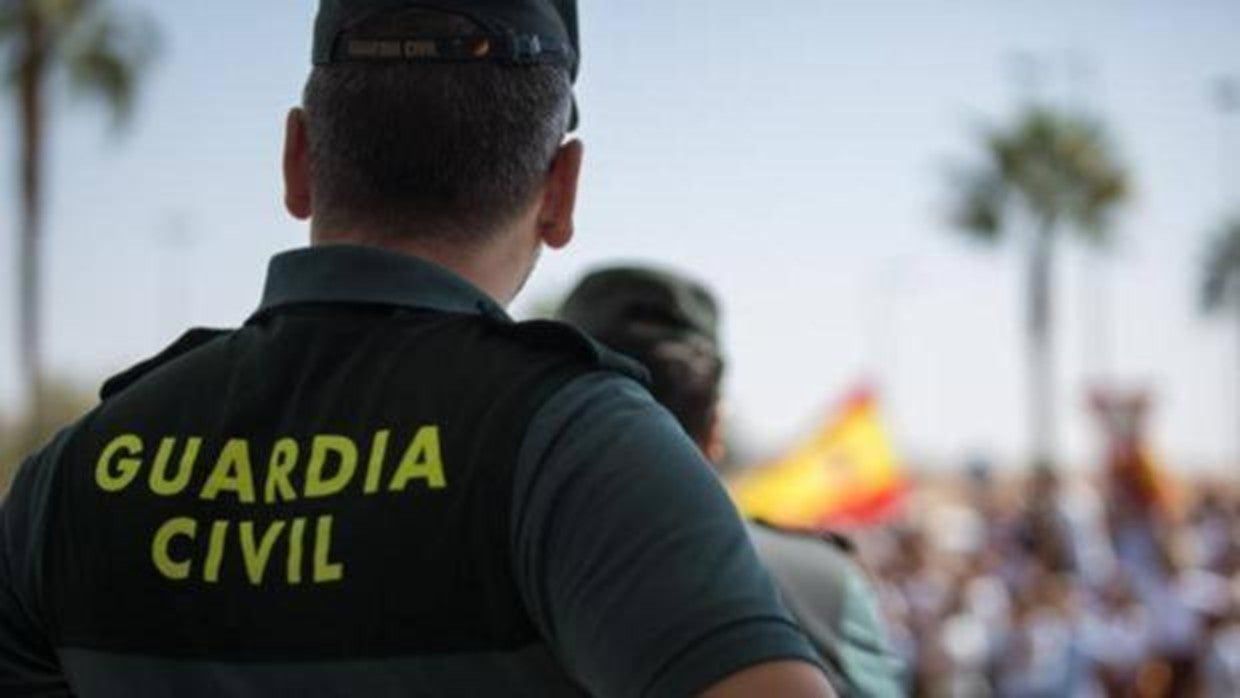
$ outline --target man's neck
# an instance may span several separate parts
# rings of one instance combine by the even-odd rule
[[[473,284],[502,306],[507,307],[520,290],[533,264],[528,250],[523,249],[514,235],[498,234],[491,243],[464,247],[450,243],[352,234],[340,234],[324,235],[316,233],[312,235],[312,245],[352,244],[373,247],[426,260],[451,271]]]

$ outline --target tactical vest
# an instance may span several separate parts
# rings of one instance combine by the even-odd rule
[[[306,304],[267,311],[234,332],[193,331],[164,353],[107,383],[100,408],[87,417],[64,446],[53,489],[43,583],[55,646],[220,661],[291,661],[378,658],[436,653],[513,650],[539,641],[516,588],[510,559],[514,468],[528,424],[547,398],[577,376],[609,369],[640,377],[642,371],[565,326],[544,322],[515,324],[500,318],[381,306]]]

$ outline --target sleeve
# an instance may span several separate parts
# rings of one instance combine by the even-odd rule
[[[884,626],[879,613],[877,601],[861,572],[849,564],[843,584],[843,602],[841,606],[840,623],[841,646],[839,652],[840,660],[844,673],[859,695],[879,697],[888,696],[895,698],[903,694],[901,681],[902,669],[899,661],[888,648]]]
[[[42,559],[41,533],[53,467],[50,462],[58,451],[58,441],[51,446],[30,458],[20,468],[11,488],[0,507],[0,696],[66,696],[70,693],[61,672],[40,611],[38,592],[39,567]]]
[[[606,697],[689,696],[748,666],[784,658],[819,663],[807,641],[780,606],[772,582],[760,566],[737,513],[707,462],[672,417],[633,381],[601,372],[578,378],[547,402],[532,422],[518,461],[513,506],[513,562],[517,580],[533,621],[563,665],[593,694]]]
[[[756,523],[750,525],[750,534],[760,558],[772,573],[786,606],[824,659],[830,676],[851,695],[884,698],[902,695],[900,663],[888,647],[878,605],[864,572],[848,554],[834,543],[801,533],[784,531]]]

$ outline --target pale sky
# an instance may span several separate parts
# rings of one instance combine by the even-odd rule
[[[976,451],[1013,463],[1026,451],[1022,263],[1018,247],[977,248],[944,224],[949,164],[970,158],[977,125],[1010,116],[1019,98],[1012,56],[1025,52],[1040,58],[1039,95],[1052,103],[1085,107],[1108,120],[1136,183],[1135,198],[1118,225],[1119,240],[1105,263],[1076,252],[1063,255],[1058,281],[1061,442],[1068,461],[1088,465],[1096,450],[1095,432],[1082,403],[1089,376],[1103,370],[1156,394],[1155,446],[1180,468],[1234,465],[1240,445],[1240,327],[1197,313],[1196,290],[1205,235],[1222,217],[1228,197],[1240,207],[1240,123],[1229,123],[1211,106],[1211,80],[1240,72],[1240,5],[1233,2],[860,2],[793,0],[764,5],[734,0],[581,0],[584,64],[578,92],[587,160],[575,243],[565,252],[547,255],[514,312],[564,291],[584,269],[614,260],[649,260],[690,272],[713,286],[725,306],[729,409],[749,441],[771,453],[814,426],[848,389],[870,378],[882,387],[885,413],[901,453],[929,465],[953,466]],[[48,184],[47,341],[51,370],[89,385],[160,349],[186,325],[236,326],[256,305],[268,256],[303,243],[306,229],[283,213],[278,167],[284,113],[295,101],[309,66],[310,0],[113,0],[146,8],[163,27],[165,47],[126,135],[113,139],[97,109],[57,96]],[[19,400],[15,350],[15,134],[11,107],[5,104],[0,142],[0,269],[0,409],[14,411]]]

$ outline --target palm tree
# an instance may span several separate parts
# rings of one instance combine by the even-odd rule
[[[117,13],[105,0],[5,0],[0,6],[0,46],[7,46],[5,69],[17,118],[20,142],[19,269],[19,355],[33,427],[39,432],[47,426],[43,406],[44,381],[42,368],[40,274],[43,233],[43,173],[52,87],[63,83],[73,90],[100,99],[111,113],[114,125],[122,125],[130,113],[138,77],[153,55],[156,37],[150,22]]]
[[[1240,216],[1236,216],[1222,225],[1216,233],[1207,250],[1200,298],[1203,311],[1207,313],[1218,313],[1230,309],[1240,313]]]
[[[1041,107],[1031,107],[1024,110],[1009,128],[989,128],[982,133],[983,162],[957,173],[958,198],[952,215],[955,227],[974,238],[993,244],[1019,233],[1020,243],[1027,246],[1027,333],[1029,345],[1030,413],[1035,465],[1050,467],[1055,460],[1055,433],[1053,367],[1053,307],[1052,286],[1057,240],[1068,232],[1088,243],[1099,245],[1110,239],[1109,222],[1116,207],[1128,197],[1128,175],[1118,161],[1103,124],[1094,120]]]
[[[1202,309],[1208,313],[1219,311],[1232,304],[1240,311],[1240,215],[1225,223],[1217,232],[1207,251],[1201,294]]]

